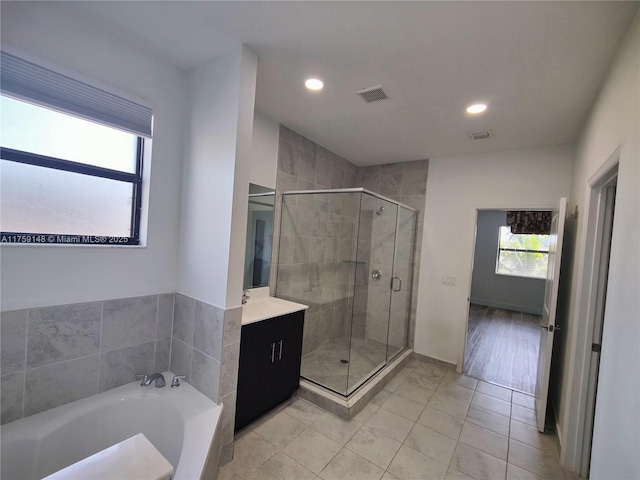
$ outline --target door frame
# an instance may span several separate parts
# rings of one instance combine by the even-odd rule
[[[465,286],[467,294],[467,298],[464,310],[464,329],[461,338],[461,343],[458,349],[457,373],[464,373],[464,363],[468,331],[469,309],[476,247],[477,233],[478,212],[485,210],[502,210],[506,211],[511,210],[534,211],[549,211],[555,208],[555,203],[537,204],[525,203],[521,204],[513,202],[508,204],[476,205],[471,207],[470,214],[470,234],[466,237],[469,238],[468,246],[470,262],[467,271],[467,285]]]
[[[586,209],[585,244],[583,256],[584,263],[580,286],[580,290],[577,295],[578,301],[576,319],[585,319],[575,327],[575,372],[571,395],[571,401],[576,407],[574,435],[567,439],[567,452],[561,451],[561,463],[568,464],[576,472],[581,468],[585,438],[585,422],[588,399],[589,379],[591,371],[591,349],[596,311],[596,295],[600,270],[600,257],[602,249],[602,226],[604,219],[604,195],[607,185],[617,176],[622,147],[620,145],[589,179],[587,185],[585,203]]]

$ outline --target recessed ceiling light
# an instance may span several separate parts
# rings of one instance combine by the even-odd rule
[[[466,110],[467,112],[472,114],[476,114],[484,112],[487,108],[487,105],[483,104],[474,104],[469,106]]]
[[[310,78],[305,81],[305,85],[308,89],[316,91],[322,89],[324,84],[321,80],[314,78]]]

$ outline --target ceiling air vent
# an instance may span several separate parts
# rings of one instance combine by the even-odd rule
[[[367,103],[370,103],[383,100],[389,98],[388,96],[382,88],[382,85],[375,86],[357,90],[355,93],[359,94]]]
[[[469,137],[473,140],[477,140],[489,138],[494,133],[490,130],[488,131],[469,132]]]

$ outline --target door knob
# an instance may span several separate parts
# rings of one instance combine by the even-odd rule
[[[379,280],[382,276],[382,272],[379,270],[374,270],[371,275],[374,280]]]

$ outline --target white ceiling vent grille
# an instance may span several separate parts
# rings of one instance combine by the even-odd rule
[[[382,85],[378,85],[376,86],[370,87],[358,90],[355,93],[359,94],[367,103],[370,103],[379,101],[384,100],[389,98],[385,91],[382,89]]]
[[[469,132],[469,137],[473,140],[477,140],[484,139],[488,138],[493,135],[493,132],[490,130],[487,131]]]

